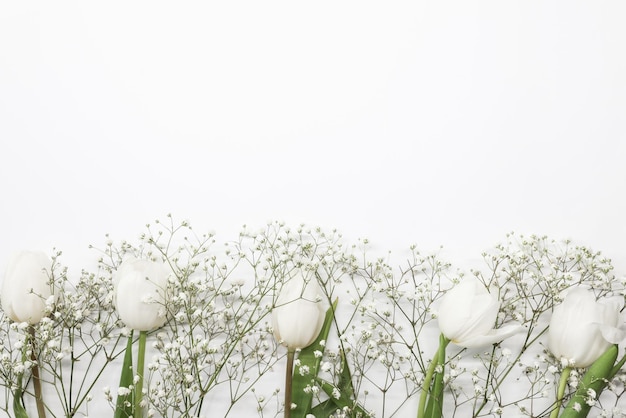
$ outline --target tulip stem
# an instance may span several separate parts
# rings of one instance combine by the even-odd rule
[[[135,386],[135,401],[134,416],[139,418],[143,416],[141,402],[142,404],[143,391],[144,369],[145,355],[146,343],[147,331],[140,331],[139,340],[138,352],[137,365],[137,370],[138,380]]]
[[[433,376],[438,365],[443,363],[445,360],[445,350],[450,341],[441,334],[439,346],[434,356],[426,373],[422,387],[418,408],[418,418],[424,418],[426,410],[426,402],[430,391],[430,387]]]
[[[430,384],[439,359],[439,351],[438,349],[431,362],[429,367],[424,378],[424,381],[422,385],[422,389],[419,402],[417,418],[423,418],[425,413],[425,409],[427,397],[429,392]]]
[[[39,370],[39,360],[37,355],[35,351],[36,347],[35,342],[36,338],[34,326],[30,325],[29,329],[31,340],[31,360],[33,364],[31,371],[32,375],[37,409],[39,418],[45,418],[46,416],[45,406],[43,400]]]
[[[571,369],[570,367],[566,367],[562,372],[557,393],[557,395],[554,407],[550,415],[550,418],[557,418],[560,410],[561,404],[563,400],[564,395]]]
[[[287,360],[285,380],[285,385],[284,418],[290,418],[291,413],[292,395],[292,388],[293,368],[295,353],[294,349],[289,348],[287,354]]]

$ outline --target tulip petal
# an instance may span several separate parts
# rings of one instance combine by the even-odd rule
[[[2,285],[1,300],[2,308],[9,318],[16,322],[27,322],[31,324],[38,323],[45,314],[47,298],[52,295],[49,279],[46,269],[50,269],[51,261],[43,251],[21,251],[13,256],[8,265]]]
[[[623,327],[618,328],[608,325],[602,324],[598,324],[602,335],[605,340],[612,344],[620,344],[626,337],[626,327],[622,326]]]
[[[449,339],[454,339],[465,330],[465,324],[469,321],[472,316],[472,312],[475,307],[472,296],[475,292],[474,281],[464,281],[447,291],[439,307],[438,322],[441,332]]]
[[[465,320],[463,331],[456,339],[462,341],[477,335],[484,335],[490,332],[495,323],[499,309],[499,304],[488,294],[483,295],[479,295],[474,298],[474,309],[470,317]]]
[[[129,259],[123,262],[118,269],[116,281],[116,305],[119,316],[127,327],[141,331],[149,331],[163,325],[166,321],[165,308],[165,294],[169,272],[165,265],[147,260]]]
[[[299,299],[288,303],[277,309],[273,317],[277,328],[281,338],[290,347],[302,348],[309,345],[315,338],[319,332],[318,323],[318,317],[321,317],[323,323],[323,317],[319,314],[320,312],[315,302],[310,302],[303,299]],[[310,321],[313,318],[315,322]]]
[[[468,347],[493,344],[519,331],[521,326],[506,327],[495,331],[493,327],[496,321],[500,305],[496,297],[490,294],[482,284],[475,280],[465,280],[447,292],[442,301],[439,310],[438,321],[440,330],[445,337],[457,345]]]
[[[303,275],[299,274],[290,279],[283,285],[272,312],[272,323],[276,339],[289,348],[303,348],[311,344],[320,332],[324,321],[325,311],[322,305],[318,300],[319,286],[315,280],[306,281]]]
[[[465,340],[459,341],[452,341],[457,345],[468,348],[477,348],[482,346],[486,346],[500,342],[509,337],[523,331],[524,327],[520,325],[508,325],[497,329],[492,329],[486,334],[473,336]]]
[[[613,344],[622,341],[626,336],[626,330],[618,327],[621,320],[619,312],[620,304],[611,302],[607,303],[598,302],[593,292],[582,288],[576,288],[569,291],[561,304],[555,307],[550,323],[548,335],[548,348],[555,357],[573,361],[576,367],[588,367]]]

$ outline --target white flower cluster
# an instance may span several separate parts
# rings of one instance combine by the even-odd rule
[[[212,234],[198,235],[187,222],[175,223],[169,215],[166,221],[147,226],[138,243],[106,241],[93,273],[85,269],[75,281],[68,278],[56,252],[45,269],[50,294],[39,291],[40,321],[14,320],[4,313],[0,317],[0,378],[7,402],[0,402],[0,410],[14,416],[12,397],[30,397],[34,373],[46,374],[42,382],[58,389],[46,391],[46,407],[65,416],[87,416],[94,396],[115,408],[119,397],[131,397],[139,375],[131,386],[121,387],[102,376],[119,376],[127,338],[133,332],[118,313],[119,304],[125,304],[134,295],[117,300],[115,277],[123,263],[131,258],[163,264],[169,272],[158,296],[136,296],[139,302],[154,305],[160,318],[154,329],[149,329],[143,404],[149,417],[222,416],[255,409],[260,416],[275,416],[285,409],[277,363],[284,361],[285,349],[275,337],[270,313],[283,302],[278,296],[286,281],[300,273],[319,286],[319,294],[297,296],[326,308],[336,306],[328,337],[313,349],[317,366],[295,361],[294,374],[309,380],[300,390],[313,397],[313,407],[327,404],[330,417],[398,417],[415,408],[432,364],[433,374],[441,374],[447,395],[446,416],[547,416],[555,401],[560,375],[570,368],[563,403],[573,398],[590,363],[581,364],[581,356],[560,349],[565,336],[548,343],[549,320],[580,287],[593,293],[589,305],[616,296],[623,301],[626,281],[615,280],[610,260],[587,248],[542,237],[507,235],[506,242],[484,253],[485,264],[464,272],[441,260],[437,253],[423,254],[413,245],[407,260],[396,265],[389,256],[374,257],[366,239],[349,246],[338,232],[271,222],[256,231],[245,226],[235,241],[219,244]],[[589,389],[573,409],[590,407],[596,416],[624,416],[626,371],[615,373],[602,393]],[[480,312],[479,319],[493,315],[493,323],[461,329],[443,298],[455,289],[470,293],[490,313]],[[453,340],[442,363],[432,363],[440,331]],[[330,407],[333,399],[343,406]],[[298,336],[309,342],[312,336]]]

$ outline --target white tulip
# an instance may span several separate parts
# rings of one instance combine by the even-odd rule
[[[320,333],[325,317],[325,310],[322,305],[319,295],[319,286],[314,278],[306,281],[303,275],[298,274],[287,281],[283,286],[277,299],[276,304],[272,311],[272,324],[276,339],[291,350],[304,348],[313,343]]]
[[[50,270],[52,262],[49,257],[42,251],[22,251],[17,253],[10,259],[2,285],[1,296],[2,308],[8,317],[16,322],[25,322],[31,324],[39,323],[46,313],[46,301],[52,294],[50,279],[46,270]]]
[[[622,319],[620,314],[621,304],[616,300],[599,303],[592,292],[581,288],[577,288],[569,291],[562,303],[554,309],[548,332],[548,349],[558,358],[572,362],[575,367],[587,367],[596,361],[611,345],[619,343],[626,337]]]
[[[165,296],[169,272],[165,264],[142,259],[127,259],[120,265],[115,276],[115,295],[117,311],[124,324],[130,328],[140,331],[148,331],[162,326],[166,322]]]
[[[453,288],[447,291],[442,300],[438,314],[438,322],[441,333],[454,344],[469,348],[484,346],[499,342],[523,329],[520,325],[511,325],[495,329],[494,328],[500,306],[498,299],[489,293],[485,287],[476,280],[465,280]]]

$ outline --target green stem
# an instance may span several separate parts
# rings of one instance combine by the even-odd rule
[[[46,416],[45,405],[43,401],[43,397],[42,393],[40,376],[39,371],[39,360],[37,355],[35,351],[36,347],[35,343],[36,337],[35,332],[35,328],[31,325],[29,329],[31,340],[31,360],[33,364],[31,371],[32,375],[37,409],[39,418],[45,418]]]
[[[134,416],[139,418],[143,416],[143,413],[141,404],[143,396],[144,365],[145,361],[145,353],[146,345],[147,331],[140,331],[138,352],[137,367],[138,380],[135,386],[135,401]]]
[[[571,370],[568,366],[563,371],[560,380],[555,403],[554,407],[550,415],[550,418],[557,418],[560,410],[568,380]]]
[[[292,388],[293,366],[295,354],[295,349],[288,348],[287,359],[285,385],[284,418],[290,418],[291,413],[292,395]]]
[[[450,341],[442,333],[440,336],[440,340],[438,365],[441,369],[435,376],[432,391],[431,389],[429,400],[426,409],[426,413],[433,417],[437,417],[441,418],[443,414],[443,389],[444,385],[443,381],[444,371],[443,369],[446,361],[446,348]]]
[[[436,368],[439,363],[440,357],[440,352],[442,349],[441,339],[440,344],[433,358],[425,376],[420,397],[418,408],[418,418],[424,418],[427,398],[430,390],[430,385]],[[447,343],[443,347],[444,351]]]

